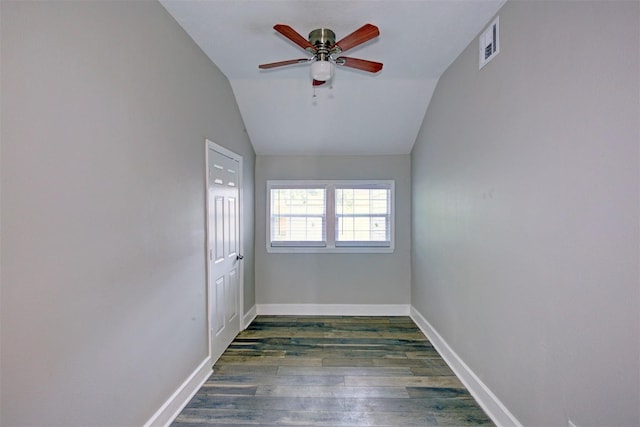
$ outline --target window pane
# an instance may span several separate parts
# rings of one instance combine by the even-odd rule
[[[360,241],[364,242],[369,241],[389,241],[390,237],[387,217],[371,217],[339,216],[337,219],[337,241]]]
[[[289,188],[285,189],[271,189],[271,241],[278,242],[303,242],[308,241],[321,242],[325,240],[325,189],[321,188],[302,189],[298,188]]]
[[[389,242],[391,238],[390,233],[390,189],[380,188],[336,188],[336,243],[343,242]]]

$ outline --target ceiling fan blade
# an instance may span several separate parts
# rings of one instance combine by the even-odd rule
[[[354,47],[366,42],[376,37],[380,34],[377,27],[371,24],[365,24],[365,25],[348,35],[343,38],[334,45],[338,46],[341,50],[343,52]]]
[[[315,47],[306,39],[297,32],[291,27],[287,25],[281,24],[276,24],[273,28],[281,34],[299,46],[303,49],[308,50],[315,53]]]
[[[307,62],[310,60],[308,59],[295,59],[291,60],[281,61],[277,62],[258,65],[259,69],[269,69],[284,66],[290,65]]]
[[[336,64],[343,66],[352,68],[373,73],[379,72],[383,67],[382,63],[366,60],[356,58],[346,57],[341,57],[336,60]]]
[[[319,86],[326,84],[326,81],[322,81],[316,80],[314,79],[312,84],[314,87]]]

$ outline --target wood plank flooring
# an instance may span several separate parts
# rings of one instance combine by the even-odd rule
[[[214,366],[214,372],[173,423],[172,427],[215,426],[400,426],[489,426],[493,424],[409,317],[349,317],[343,316],[315,317],[259,316],[246,330],[240,333]]]

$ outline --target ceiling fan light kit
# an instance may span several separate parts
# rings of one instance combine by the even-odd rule
[[[334,64],[329,61],[317,61],[311,64],[311,76],[313,80],[325,82],[329,80],[333,77],[334,68]]]
[[[382,63],[355,58],[343,57],[339,55],[345,51],[368,41],[380,35],[378,28],[371,24],[366,24],[337,42],[335,34],[331,29],[321,28],[311,31],[307,40],[288,25],[278,24],[272,28],[312,55],[312,58],[288,60],[259,65],[259,69],[268,69],[307,62],[312,62],[310,69],[313,87],[320,86],[333,78],[335,65],[343,66],[372,73],[378,73],[383,67]]]

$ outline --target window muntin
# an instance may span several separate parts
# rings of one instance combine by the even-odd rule
[[[394,252],[394,181],[267,181],[267,226],[267,251],[275,252]]]

